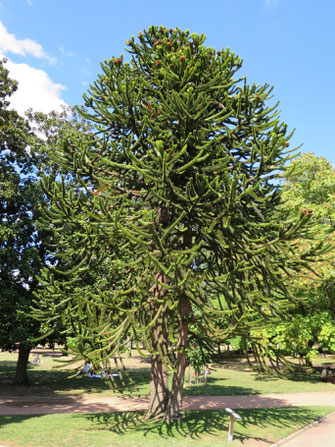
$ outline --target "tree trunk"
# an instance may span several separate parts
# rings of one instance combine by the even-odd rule
[[[328,297],[330,306],[330,310],[333,320],[335,320],[335,307],[334,290],[334,286],[333,281],[331,281],[326,288],[326,293]]]
[[[160,310],[161,312],[152,334],[152,345],[154,352],[152,356],[150,394],[150,399],[149,408],[146,416],[152,418],[164,417],[164,420],[174,422],[180,420],[182,408],[183,389],[186,365],[186,351],[189,328],[188,317],[192,310],[190,302],[188,297],[185,296],[179,299],[178,308],[178,339],[176,349],[171,392],[169,392],[168,383],[168,375],[166,366],[163,362],[159,352],[163,353],[163,358],[167,358],[169,351],[169,342],[168,337],[166,308],[163,309],[156,303],[153,310],[153,316]],[[162,273],[157,273],[156,278],[157,282],[151,290],[155,298],[158,298],[160,302],[166,297],[167,289],[162,285],[167,283],[167,277]],[[192,241],[192,231],[188,230],[184,235],[183,245],[184,249],[191,247]]]
[[[151,371],[150,394],[150,398],[149,407],[146,416],[148,418],[157,418],[165,416],[167,409],[169,401],[168,374],[166,367],[157,353],[151,357]]]
[[[27,371],[27,368],[28,360],[31,348],[29,348],[25,345],[19,345],[19,354],[16,369],[16,371],[14,383],[18,385],[29,385],[29,379]]]
[[[170,398],[165,418],[166,421],[175,422],[181,419],[181,415],[183,398],[183,389],[186,366],[186,353],[189,325],[187,318],[191,311],[191,306],[188,298],[185,297],[180,300],[178,308],[180,319],[178,325],[178,337],[175,368],[173,376]]]
[[[148,410],[146,414],[146,418],[158,418],[163,417],[166,413],[169,400],[168,373],[166,365],[159,354],[160,352],[167,356],[168,352],[168,333],[166,325],[166,315],[164,311],[158,303],[155,303],[153,310],[153,318],[159,311],[161,314],[158,318],[152,333],[152,346],[154,353],[151,357],[151,370],[150,393],[150,400]],[[155,296],[161,299],[166,295],[166,289],[160,284],[155,284],[152,291]],[[162,274],[157,274],[156,279],[162,283],[166,282],[166,277]]]

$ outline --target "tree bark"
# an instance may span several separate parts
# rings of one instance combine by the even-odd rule
[[[178,337],[175,368],[173,376],[172,385],[169,402],[165,418],[166,421],[175,422],[181,419],[182,406],[183,400],[183,390],[186,365],[186,352],[189,327],[188,319],[187,318],[191,311],[191,306],[188,298],[184,297],[180,300],[178,308],[180,317],[178,325]]]
[[[162,313],[157,320],[152,333],[152,346],[154,353],[151,357],[151,370],[150,393],[150,400],[148,410],[146,414],[146,418],[163,418],[166,413],[169,400],[168,373],[167,368],[162,359],[162,357],[159,352],[164,353],[167,357],[168,349],[168,336],[166,316],[165,312],[161,308],[157,302],[153,309],[153,318],[156,314],[156,313],[161,311]],[[152,290],[154,296],[162,299],[166,294],[166,289],[160,284],[155,284]],[[156,275],[156,279],[161,283],[166,282],[166,276],[160,273]]]
[[[166,413],[169,401],[168,374],[167,369],[159,355],[157,354],[151,356],[151,371],[150,394],[150,398],[149,407],[146,416],[148,418],[157,418],[164,417]]]
[[[189,328],[188,318],[192,310],[189,298],[185,296],[180,298],[178,305],[178,337],[175,356],[174,369],[171,391],[169,393],[168,382],[168,375],[167,368],[158,352],[162,352],[165,359],[168,356],[169,348],[167,315],[164,310],[157,321],[152,334],[152,346],[155,353],[152,355],[150,393],[150,402],[147,417],[163,417],[165,421],[175,422],[181,419],[184,380],[186,367],[186,352]],[[162,273],[157,273],[156,276],[157,283],[153,286],[152,290],[154,297],[159,298],[160,303],[166,296],[167,290],[162,284],[167,284],[167,277]],[[190,248],[192,244],[192,231],[188,230],[184,235],[183,245],[184,249]],[[153,314],[159,310],[158,304],[155,305]]]
[[[30,352],[31,348],[29,348],[25,345],[19,345],[19,354],[16,368],[16,372],[15,376],[14,383],[18,385],[29,385],[29,379],[27,371],[27,366]]]
[[[326,287],[326,293],[328,297],[330,306],[330,310],[333,320],[335,320],[335,306],[334,289],[334,285],[333,281],[329,281],[329,282]]]

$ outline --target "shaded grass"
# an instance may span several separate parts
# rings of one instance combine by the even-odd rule
[[[319,354],[319,356],[315,359],[313,361],[313,365],[332,365],[332,369],[333,368],[335,367],[335,354]],[[293,363],[297,364],[301,364],[301,360],[300,360],[297,358],[292,357],[288,357],[288,360]]]
[[[195,386],[186,384],[184,391],[185,395],[193,396],[196,395],[219,395],[237,395],[256,394],[279,393],[286,393],[320,391],[334,390],[334,384],[320,382],[319,378],[320,376],[318,371],[308,372],[297,370],[284,376],[270,375],[261,374],[257,372],[234,369],[229,369],[222,367],[218,367],[208,376],[207,385],[202,382]]]
[[[107,394],[116,393],[103,380],[90,378],[83,376],[79,376],[75,378],[69,378],[74,371],[70,369],[60,369],[58,359],[50,357],[42,357],[43,363],[39,364],[28,363],[28,373],[31,384],[31,387],[10,386],[15,375],[16,362],[17,354],[7,354],[1,354],[0,361],[0,394],[3,394],[4,389],[11,394],[16,395],[36,394],[39,395],[62,394],[72,393],[73,394],[89,393],[94,394]],[[128,371],[131,381],[126,379],[126,382],[129,386],[129,391],[139,395],[145,395],[149,393],[150,369],[146,366]],[[119,387],[121,384],[119,379],[115,379]]]
[[[224,410],[206,411],[188,411],[181,422],[174,424],[144,420],[143,414],[138,412],[86,414],[63,414],[32,416],[0,416],[0,443],[11,444],[17,447],[71,447],[75,446],[88,447],[126,446],[133,447],[145,446],[150,447],[165,447],[173,445],[180,447],[220,447],[228,445],[236,447],[242,446],[245,441],[251,438],[271,442],[275,442],[314,420],[331,412],[333,408],[321,407],[302,407],[294,408],[258,409],[238,410],[243,419],[235,424],[235,441],[227,443],[228,415]]]
[[[222,365],[217,365],[209,376],[207,385],[202,382],[198,385],[188,385],[186,376],[184,392],[185,396],[213,396],[279,393],[330,391],[335,389],[333,384],[319,382],[319,371],[297,369],[294,373],[289,373],[284,377],[264,375],[253,371],[226,368]],[[26,395],[47,395],[80,394],[84,393],[109,395],[115,393],[120,394],[120,391],[114,391],[103,380],[84,377],[68,378],[72,371],[61,369],[54,369],[58,364],[53,357],[43,357],[43,364],[29,364],[28,371],[32,383],[32,387],[9,387],[10,381],[14,378],[16,363],[13,354],[1,354],[0,361],[0,395],[10,394],[19,396]],[[129,389],[124,389],[124,393],[143,396],[149,394],[150,370],[146,363],[143,367],[135,369],[129,369],[128,373],[132,383],[126,380]],[[116,378],[116,383],[120,386],[120,381]]]

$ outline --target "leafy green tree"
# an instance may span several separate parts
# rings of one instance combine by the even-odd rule
[[[277,357],[275,353],[279,352],[284,355],[297,357],[306,364],[311,366],[313,361],[319,356],[319,350],[334,352],[335,346],[335,324],[331,317],[330,313],[326,311],[319,311],[315,313],[310,312],[308,315],[297,314],[292,314],[291,318],[276,325],[271,325],[266,328],[259,331],[253,331],[253,336],[257,341],[259,346],[263,347],[264,353],[269,351],[273,358]]]
[[[37,286],[35,275],[41,267],[45,249],[40,241],[40,236],[37,232],[35,223],[36,213],[36,204],[43,198],[36,183],[36,171],[34,163],[34,156],[28,151],[34,142],[34,137],[26,121],[13,110],[9,110],[9,98],[17,88],[16,83],[10,79],[3,60],[0,64],[0,209],[0,286],[1,290],[0,301],[1,324],[0,329],[0,348],[8,350],[19,349],[19,355],[15,379],[16,383],[28,384],[27,365],[30,350],[33,345],[28,338],[39,333],[40,324],[27,317],[33,297],[32,292]]]
[[[308,264],[309,250],[296,254],[293,241],[298,237],[308,237],[307,214],[303,213],[296,219],[279,209],[280,191],[275,181],[290,156],[287,126],[279,120],[277,108],[265,105],[271,94],[270,86],[247,85],[246,81],[235,76],[242,64],[241,59],[228,49],[217,52],[204,46],[205,36],[174,29],[152,27],[127,42],[131,60],[125,63],[123,56],[104,61],[101,74],[84,97],[86,109],[78,112],[94,124],[94,131],[66,137],[54,150],[54,159],[64,175],[45,176],[42,185],[50,207],[44,210],[43,225],[54,230],[55,258],[52,266],[44,271],[39,280],[44,287],[38,299],[45,301],[52,322],[58,318],[73,326],[79,341],[77,354],[98,363],[117,355],[130,339],[140,340],[151,353],[151,392],[148,415],[175,421],[180,417],[190,323],[216,340],[225,339],[237,325],[245,325],[243,317],[252,311],[255,319],[264,314],[276,314],[289,297],[283,278],[290,272]],[[94,275],[94,280],[86,287],[84,279]],[[168,386],[168,370],[172,371],[172,386]],[[217,320],[226,322],[222,330],[217,324]],[[105,273],[99,274],[100,264],[105,266]],[[87,341],[96,348],[87,350]],[[270,298],[275,288],[276,300]],[[49,319],[46,312],[40,318]]]
[[[326,158],[316,156],[312,153],[303,153],[301,156],[293,160],[288,167],[284,177],[285,180],[283,186],[284,190],[283,199],[286,207],[294,209],[298,214],[302,210],[307,209],[313,213],[314,217],[320,220],[321,228],[324,227],[324,230],[329,233],[333,232],[335,228],[335,223],[334,219],[335,213],[335,170]]]
[[[302,212],[309,212],[312,218],[318,225],[319,232],[322,236],[333,249],[335,245],[335,170],[327,159],[323,157],[318,157],[311,153],[302,154],[302,155],[291,163],[287,169],[288,177],[285,181],[284,185],[283,200],[287,209],[291,209],[297,213]],[[310,264],[314,273],[299,277],[299,280],[295,286],[298,292],[303,293],[308,296],[310,305],[314,303],[312,312],[328,310],[331,314],[334,321],[335,319],[335,267],[332,253],[321,262]],[[300,244],[306,244],[305,240]]]
[[[278,322],[253,334],[264,351],[266,346],[270,346],[272,351],[276,346],[281,354],[298,356],[305,360],[306,364],[311,365],[312,361],[319,354],[317,348],[324,351],[333,352],[334,346],[333,340],[335,313],[335,274],[333,256],[330,252],[324,259],[317,262],[311,262],[310,269],[289,280],[291,293],[299,298],[299,304],[291,307],[288,313],[286,322]],[[311,153],[303,153],[289,164],[284,174],[282,201],[282,207],[297,216],[302,213],[310,214],[310,223],[317,226],[319,235],[329,244],[332,251],[334,246],[335,190],[335,171],[327,159],[323,157],[318,157]],[[302,238],[298,243],[297,249],[304,250],[310,243]]]
[[[53,167],[47,164],[49,159],[48,152],[55,144],[68,123],[74,132],[75,127],[65,111],[60,114],[53,112],[48,115],[29,111],[26,118],[19,116],[16,111],[9,109],[10,97],[18,88],[17,83],[10,78],[3,59],[0,64],[0,247],[0,311],[1,315],[0,336],[0,348],[9,351],[18,349],[19,354],[15,377],[15,382],[19,384],[28,384],[27,364],[31,348],[36,346],[34,339],[47,332],[48,327],[33,319],[29,315],[35,292],[39,286],[36,275],[48,259],[45,243],[49,236],[49,229],[38,228],[39,209],[45,199],[38,184],[40,170],[48,171],[51,175]],[[44,343],[65,340],[61,333],[54,327],[53,339],[44,339]]]

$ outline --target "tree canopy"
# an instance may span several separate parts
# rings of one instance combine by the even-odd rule
[[[324,240],[328,247],[327,254],[316,261],[311,260],[309,268],[290,279],[289,287],[292,295],[298,298],[296,304],[292,306],[286,314],[286,321],[274,322],[269,321],[264,327],[252,332],[251,337],[258,342],[259,351],[267,354],[271,353],[275,359],[289,355],[297,356],[307,364],[311,365],[312,360],[318,356],[320,349],[324,352],[333,352],[335,337],[335,275],[333,254],[334,242],[334,216],[335,172],[328,160],[323,157],[318,157],[311,153],[304,153],[290,162],[283,174],[284,180],[282,187],[282,207],[296,215],[303,213],[310,216],[309,224],[317,229],[319,238]],[[297,250],[304,250],[311,243],[303,238],[296,241]]]
[[[50,164],[48,150],[55,145],[64,127],[71,126],[72,133],[75,127],[65,112],[60,114],[54,112],[49,115],[28,111],[25,117],[20,117],[15,110],[10,109],[10,97],[18,88],[17,83],[11,79],[4,59],[0,64],[0,248],[0,284],[1,288],[0,301],[1,324],[0,329],[0,348],[11,351],[18,349],[19,353],[15,381],[21,384],[28,384],[27,365],[29,353],[32,347],[36,346],[36,338],[47,331],[48,327],[33,319],[29,315],[34,293],[39,286],[36,276],[48,258],[46,244],[50,231],[38,226],[37,221],[40,215],[40,208],[45,199],[38,184],[40,169],[51,174],[56,167]],[[62,337],[53,324],[54,334],[59,342]],[[55,341],[50,339],[43,339],[43,343]]]
[[[333,232],[335,227],[334,217],[335,215],[335,171],[328,160],[323,157],[318,157],[311,153],[305,153],[291,162],[287,169],[287,177],[283,186],[284,192],[284,199],[286,206],[294,209],[298,212],[306,208],[312,211],[315,217],[321,220],[321,227],[324,226],[327,232]]]
[[[37,206],[43,198],[37,183],[34,154],[30,150],[34,143],[34,136],[26,120],[18,115],[16,111],[9,109],[9,97],[17,90],[17,85],[9,76],[3,60],[0,64],[0,234],[0,285],[1,289],[0,302],[1,323],[0,328],[0,348],[8,350],[19,349],[19,360],[16,375],[16,383],[28,383],[26,368],[29,352],[32,346],[29,338],[39,333],[40,324],[28,317],[33,298],[32,294],[37,285],[35,276],[42,266],[45,248],[41,242],[41,233],[36,229]]]

